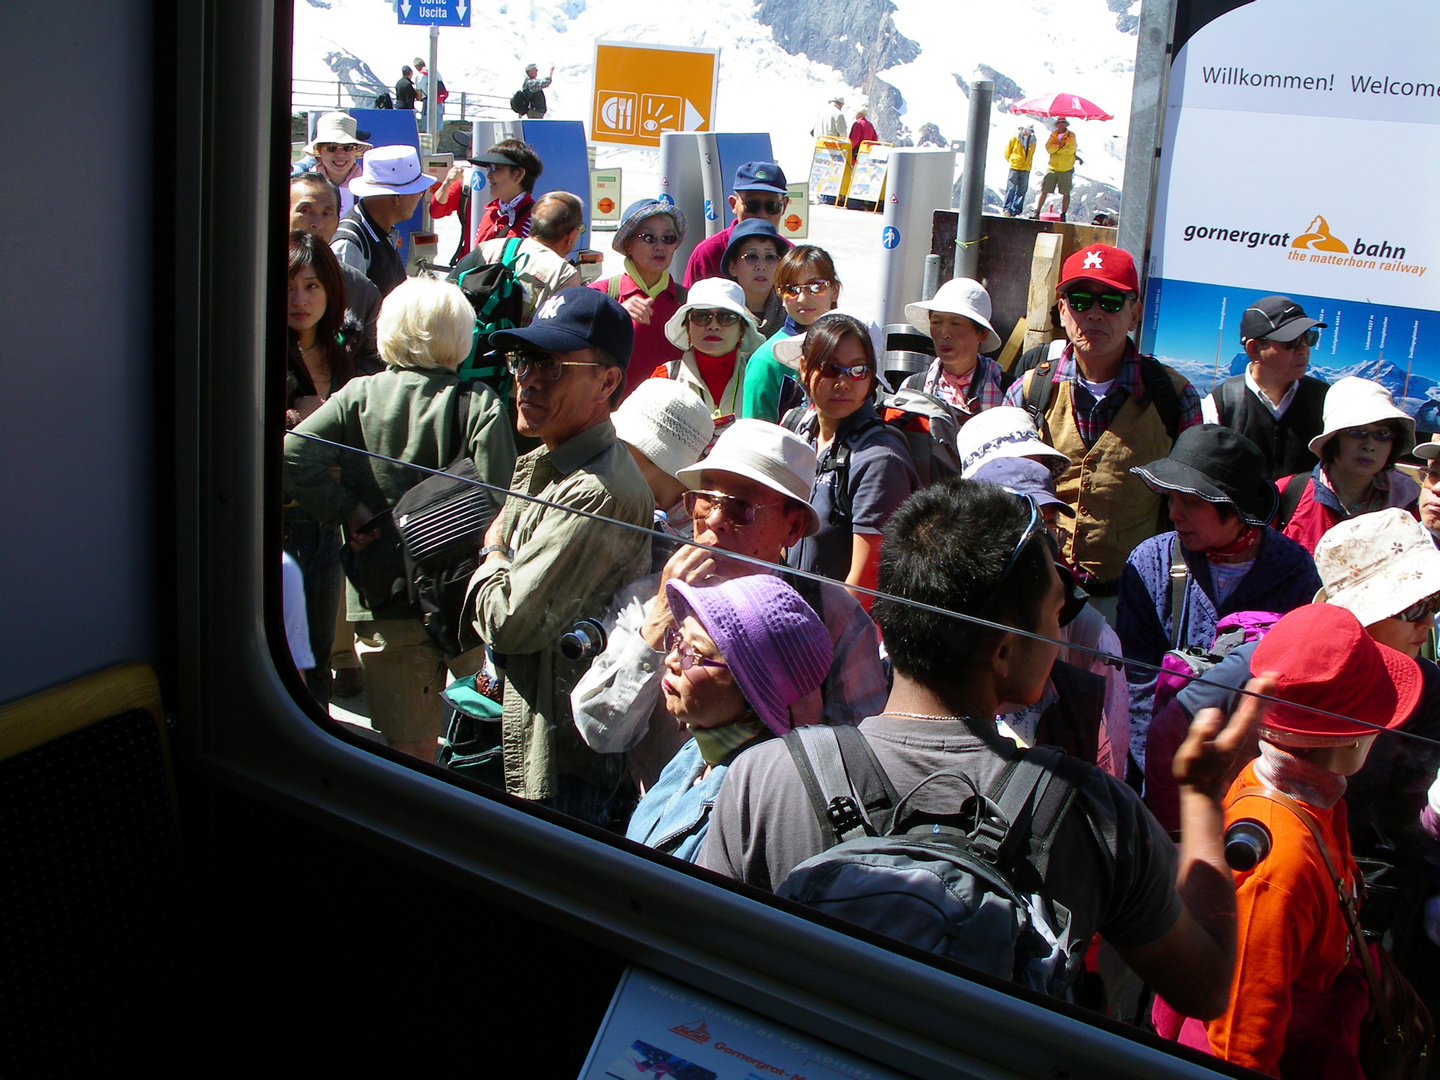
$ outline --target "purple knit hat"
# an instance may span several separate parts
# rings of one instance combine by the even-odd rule
[[[677,623],[692,614],[713,639],[750,706],[774,733],[780,736],[792,728],[789,706],[821,686],[833,660],[833,645],[824,623],[792,587],[771,574],[757,574],[726,581],[714,587],[698,588],[675,579],[666,583],[667,599]]]

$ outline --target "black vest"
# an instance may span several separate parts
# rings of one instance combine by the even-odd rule
[[[1259,447],[1266,459],[1265,478],[1272,481],[1298,473],[1309,473],[1319,460],[1307,447],[1310,440],[1323,431],[1323,406],[1329,384],[1310,376],[1302,377],[1294,398],[1279,421],[1246,385],[1245,375],[1231,376],[1214,389],[1219,422],[1247,437]]]
[[[362,200],[357,200],[354,206],[341,220],[335,238],[344,238],[356,244],[361,250],[366,261],[365,274],[379,290],[382,298],[406,279],[405,264],[385,233],[364,210]]]

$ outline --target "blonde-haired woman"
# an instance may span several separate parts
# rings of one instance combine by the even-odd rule
[[[492,390],[476,383],[464,394],[454,370],[471,350],[474,310],[457,286],[425,278],[410,278],[385,297],[378,322],[378,345],[386,370],[347,383],[285,438],[285,492],[317,520],[345,525],[347,540],[347,617],[354,623],[371,720],[393,748],[433,762],[443,717],[439,693],[445,684],[443,655],[427,633],[404,588],[361,591],[355,583],[398,582],[404,575],[391,527],[386,523],[387,544],[375,519],[428,474],[383,458],[430,468],[444,468],[464,450],[485,482],[504,488],[511,480],[516,454],[508,419]]]

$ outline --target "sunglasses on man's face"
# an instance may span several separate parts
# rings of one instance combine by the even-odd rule
[[[658,234],[647,232],[635,233],[635,239],[646,245],[662,244],[666,246],[677,246],[680,242],[680,237],[674,233]]]
[[[706,520],[718,509],[723,520],[737,528],[748,526],[754,523],[757,511],[766,507],[783,505],[783,499],[767,503],[753,503],[745,499],[712,491],[692,490],[686,492],[683,498],[687,514],[694,520]]]
[[[1097,294],[1078,290],[1066,293],[1064,297],[1069,308],[1077,314],[1085,312],[1097,303],[1103,312],[1112,314],[1120,312],[1128,299],[1124,293],[1110,292]]]
[[[783,199],[743,199],[743,205],[747,214],[777,214],[782,211],[784,204]]]
[[[1318,344],[1320,333],[1319,329],[1311,328],[1290,342],[1280,342],[1273,339],[1267,339],[1278,348],[1293,352],[1298,351],[1303,347],[1313,348]]]
[[[789,284],[779,287],[778,291],[784,296],[792,299],[797,298],[803,293],[819,296],[832,286],[830,281],[821,279],[800,284]]]
[[[734,325],[740,320],[740,315],[732,311],[713,309],[692,309],[688,315],[689,321],[695,325],[705,326],[714,323],[721,327],[729,327]]]

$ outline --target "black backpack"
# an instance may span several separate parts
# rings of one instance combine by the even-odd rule
[[[468,452],[468,419],[473,390],[462,383],[452,398],[460,447],[440,475],[431,475],[402,494],[390,513],[400,538],[408,596],[431,637],[447,657],[460,655],[459,631],[466,588],[480,561],[478,555],[485,533],[499,509],[489,490],[473,482],[482,480]]]
[[[1089,942],[1073,940],[1070,913],[1041,895],[1051,847],[1076,794],[1073,760],[1051,747],[1019,751],[984,795],[959,769],[943,769],[924,778],[908,794],[899,798],[862,733],[852,727],[816,725],[794,729],[784,736],[818,819],[827,849],[793,868],[775,894],[984,972],[1052,996],[1069,998]],[[969,790],[954,814],[924,814],[910,809],[911,799],[925,787],[945,781]]]
[[[526,301],[523,287],[515,277],[513,270],[521,240],[513,237],[507,241],[499,262],[486,263],[477,246],[454,266],[446,280],[458,284],[477,314],[471,353],[456,370],[462,380],[478,380],[493,388],[503,403],[508,402],[511,383],[503,363],[483,360],[490,333],[500,330],[516,328],[524,323]]]
[[[393,99],[389,91],[384,91],[376,95],[373,108],[381,110],[394,110],[394,104]]]
[[[530,96],[523,87],[513,94],[510,100],[510,109],[519,115],[525,115],[529,110],[529,106]]]

